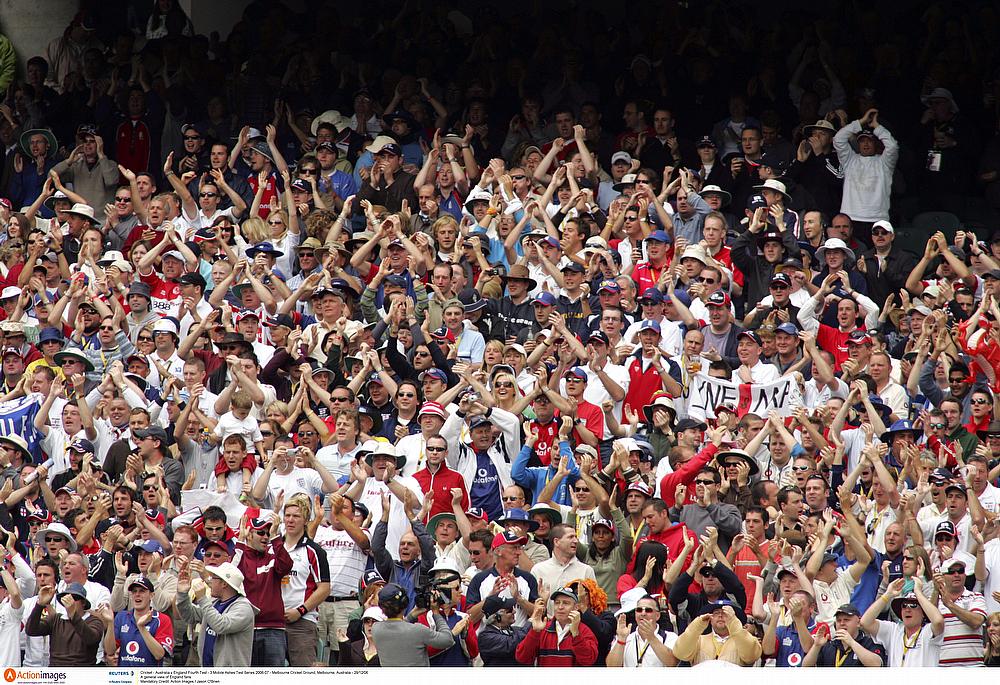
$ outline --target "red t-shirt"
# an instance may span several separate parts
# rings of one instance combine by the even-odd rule
[[[558,437],[559,421],[554,419],[547,424],[542,424],[536,419],[531,422],[531,426],[532,430],[536,431],[539,437],[534,447],[534,452],[540,463],[545,466],[549,465],[551,461],[551,453],[552,447],[558,444]]]
[[[835,369],[839,371],[843,362],[849,358],[847,340],[850,334],[854,330],[865,330],[862,328],[854,329],[845,332],[825,324],[820,324],[816,337],[817,346],[823,350],[829,351],[835,357]]]
[[[151,292],[151,311],[161,316],[170,316],[177,317],[182,303],[182,298],[179,284],[175,281],[165,279],[153,270],[149,275],[139,275],[140,280],[150,286]]]

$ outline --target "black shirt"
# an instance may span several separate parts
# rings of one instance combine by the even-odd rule
[[[832,639],[822,647],[816,665],[830,667],[864,667],[853,650],[844,648],[839,640]],[[863,631],[859,631],[856,641],[864,648],[878,655],[881,659],[883,667],[887,666],[887,654],[883,645],[875,641]]]

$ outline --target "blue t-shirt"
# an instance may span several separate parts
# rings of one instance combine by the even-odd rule
[[[500,494],[500,479],[496,468],[486,452],[476,452],[477,470],[469,493],[472,506],[484,509],[492,520],[499,519],[503,512]]]
[[[794,624],[787,626],[777,626],[776,635],[777,648],[775,658],[777,667],[797,667],[801,666],[805,650],[800,641],[796,628]],[[814,618],[810,618],[807,624],[807,629],[811,632],[816,626]]]
[[[119,666],[151,667],[163,665],[163,659],[156,660],[141,635],[134,616],[134,610],[118,612],[115,617],[115,638],[119,647],[118,658]],[[172,655],[173,643],[173,627],[169,616],[153,610],[151,618],[146,628],[156,639],[165,650],[164,659]]]
[[[210,626],[206,624],[205,629],[203,654],[202,655],[202,667],[209,667],[214,666],[214,650],[217,634]],[[241,595],[237,595],[226,601],[219,600],[215,602],[214,607],[220,614],[224,613]]]
[[[872,560],[866,568],[858,584],[853,590],[851,601],[863,614],[876,598],[881,580],[881,566],[886,560],[890,560],[889,575],[890,582],[902,577],[902,553],[898,554],[893,558],[874,550],[874,555]]]

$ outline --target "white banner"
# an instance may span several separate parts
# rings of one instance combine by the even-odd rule
[[[783,417],[790,416],[793,409],[802,404],[802,399],[800,389],[792,377],[783,377],[773,383],[759,384],[740,384],[699,373],[691,378],[687,389],[685,406],[689,417],[697,420],[715,419],[714,408],[724,405],[730,407],[740,416],[751,413],[764,418],[773,410]]]

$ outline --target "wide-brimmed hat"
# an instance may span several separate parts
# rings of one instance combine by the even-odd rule
[[[549,521],[550,527],[563,523],[563,517],[561,512],[553,507],[543,503],[536,503],[529,508],[528,511],[529,517],[538,514],[546,517]]]
[[[43,205],[49,209],[55,211],[54,205],[55,201],[64,200],[72,204],[72,202],[66,194],[61,191],[56,190],[51,196],[44,200]]]
[[[450,512],[442,512],[430,518],[426,527],[426,531],[433,533],[440,522],[444,520],[448,520],[457,523],[456,515]]]
[[[84,352],[75,348],[62,349],[54,355],[54,360],[57,364],[61,365],[63,361],[69,358],[75,359],[84,363],[85,368],[89,373],[95,370],[94,364],[89,360]]]
[[[923,609],[920,606],[915,593],[911,592],[904,595],[898,596],[892,600],[890,605],[893,612],[896,616],[901,618],[901,612],[904,604],[915,604],[923,613]],[[924,620],[928,620],[925,613]]]
[[[784,197],[786,202],[791,202],[791,197],[788,193],[784,183],[775,179],[767,179],[760,185],[752,187],[755,190],[762,191],[766,189],[780,193]]]
[[[10,434],[6,435],[0,435],[0,442],[6,445],[14,448],[19,451],[26,462],[30,462],[33,461],[33,456],[29,451],[27,442],[20,435],[14,434]]]
[[[842,250],[845,254],[845,263],[848,264],[855,262],[856,258],[854,251],[840,238],[829,238],[816,251],[816,259],[821,265],[825,260],[825,255],[827,250]]]
[[[65,211],[66,213],[82,217],[92,224],[97,225],[100,223],[95,217],[93,207],[84,203],[75,203],[71,208]]]
[[[508,280],[522,280],[528,283],[527,288],[529,292],[534,290],[537,286],[537,281],[530,277],[530,272],[526,266],[522,264],[515,264],[511,266],[506,275],[500,277],[505,288]]]
[[[720,196],[723,205],[728,205],[732,199],[731,193],[714,184],[711,184],[704,186],[699,194],[703,198],[709,194],[714,194]]]
[[[30,151],[29,143],[31,136],[38,134],[42,135],[46,138],[48,145],[47,157],[53,157],[56,153],[58,149],[58,142],[53,132],[49,129],[36,128],[23,131],[19,138],[19,146],[21,150],[29,159],[33,158]]]
[[[249,144],[249,149],[260,154],[270,161],[274,161],[272,153],[269,146],[266,141],[262,139],[259,139]]]
[[[66,596],[70,596],[81,601],[83,604],[85,609],[89,609],[91,605],[87,597],[87,592],[84,586],[80,583],[70,583],[66,586],[65,590],[57,594],[57,600],[61,601],[62,598]]]
[[[642,410],[646,421],[652,423],[653,412],[660,407],[664,408],[671,414],[672,420],[676,419],[677,411],[672,398],[665,394],[661,394],[653,397],[652,403],[644,406]]]
[[[938,87],[933,89],[928,93],[920,98],[923,105],[929,105],[931,100],[938,99],[943,99],[948,101],[952,113],[959,113],[959,108],[950,90],[944,88]]]
[[[401,469],[405,464],[407,459],[405,455],[398,453],[394,445],[387,442],[379,442],[374,450],[366,455],[365,460],[369,466],[373,466],[374,459],[378,456],[384,456],[396,459],[396,466],[397,470]]]
[[[829,120],[821,119],[814,124],[803,127],[803,132],[804,136],[808,136],[814,130],[822,130],[830,133],[831,135],[836,133],[836,128]]]
[[[612,189],[613,190],[620,193],[624,190],[626,186],[635,185],[637,174],[631,173],[622,176],[621,180],[617,183],[613,184]]]
[[[540,524],[530,518],[528,512],[522,509],[516,508],[508,511],[501,517],[495,521],[502,526],[509,524],[515,524],[527,528],[528,532],[533,532],[538,529]]]
[[[319,125],[323,123],[328,123],[334,126],[339,133],[350,127],[350,120],[346,117],[336,110],[327,110],[322,113],[313,119],[310,126],[310,131],[313,136],[317,135]]]
[[[44,540],[46,534],[56,534],[66,539],[68,543],[71,552],[77,551],[78,546],[74,537],[69,530],[63,523],[57,522],[51,522],[46,527],[41,529],[36,532],[36,543],[41,547],[47,551],[48,549]]]
[[[246,596],[246,592],[244,588],[244,576],[237,567],[230,562],[225,562],[217,566],[211,567],[206,567],[205,571],[220,578],[224,582],[235,590],[239,595]]]
[[[977,435],[981,441],[985,441],[990,435],[1000,435],[1000,421],[994,420],[989,422],[989,423],[985,430],[977,431]]]
[[[881,441],[889,445],[895,435],[905,433],[910,433],[916,438],[920,431],[914,427],[911,421],[907,419],[901,419],[892,423],[889,429],[884,432],[880,437]],[[998,432],[1000,432],[1000,422],[992,422],[998,425]]]
[[[716,459],[719,464],[724,466],[726,460],[732,458],[741,460],[748,464],[750,469],[749,476],[755,476],[759,471],[759,466],[756,460],[745,451],[740,449],[730,449],[717,454]]]

